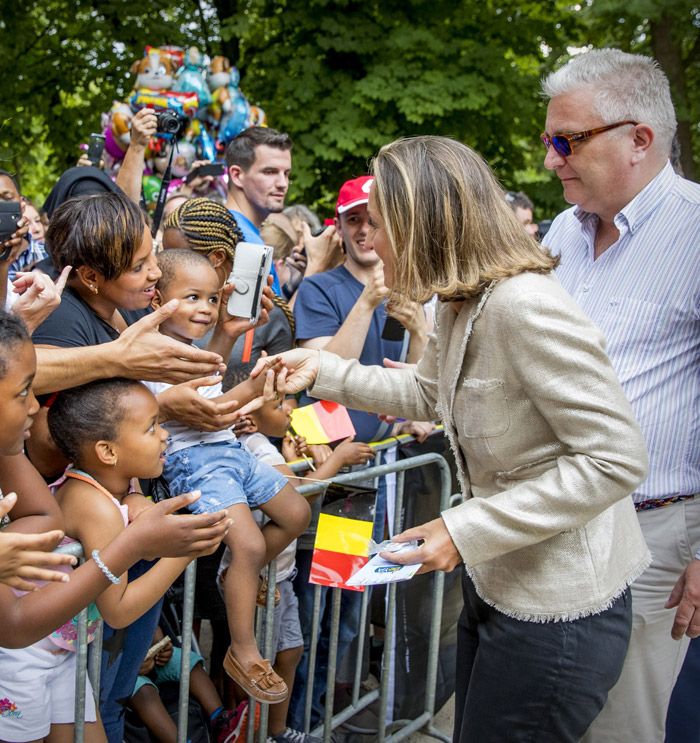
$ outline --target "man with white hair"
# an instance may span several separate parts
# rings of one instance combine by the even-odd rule
[[[605,48],[582,54],[544,80],[543,91],[549,101],[543,143],[547,149],[544,164],[561,179],[565,200],[574,206],[557,217],[543,242],[562,258],[557,272],[562,283],[606,334],[608,352],[644,434],[650,457],[649,477],[632,496],[654,561],[632,586],[634,620],[629,650],[620,679],[610,693],[606,705],[584,740],[644,743],[663,740],[667,705],[687,649],[688,637],[700,635],[700,560],[695,552],[700,545],[700,305],[700,187],[676,175],[668,161],[676,122],[668,81],[654,59]]]

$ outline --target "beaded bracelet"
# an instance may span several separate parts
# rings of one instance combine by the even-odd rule
[[[121,578],[114,575],[104,563],[101,558],[98,550],[94,549],[91,554],[92,558],[98,567],[107,579],[113,584],[118,584],[121,582]]]

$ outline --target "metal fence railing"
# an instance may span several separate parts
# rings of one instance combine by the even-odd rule
[[[362,593],[360,623],[362,630],[357,643],[351,701],[347,707],[334,714],[333,701],[338,660],[337,655],[342,589],[330,588],[331,596],[331,616],[326,691],[328,701],[323,721],[310,731],[321,600],[321,586],[314,586],[313,622],[304,713],[305,732],[321,737],[328,743],[334,731],[363,709],[378,701],[380,723],[376,732],[376,743],[396,743],[417,730],[449,743],[450,738],[433,727],[444,586],[444,574],[439,572],[432,575],[432,588],[428,659],[422,713],[410,720],[395,720],[386,725],[389,696],[389,674],[394,658],[394,649],[391,641],[394,631],[397,583],[388,584],[385,616],[386,638],[378,688],[362,693],[363,659],[365,651],[369,590]],[[430,466],[438,467],[440,483],[440,511],[446,509],[457,496],[451,493],[451,473],[446,460],[438,453],[426,453],[386,464],[376,464],[368,468],[334,476],[331,481],[340,484],[377,479],[392,474],[396,475],[393,534],[402,530],[405,473],[409,470]],[[84,743],[84,729],[86,674],[90,678],[96,703],[99,704],[102,633],[101,625],[92,643],[93,647],[88,664],[87,627],[87,608],[79,614],[75,707],[75,742]],[[184,599],[180,641],[182,645],[177,743],[187,743],[187,732],[191,650],[193,642],[192,622],[193,618],[196,564],[193,560],[184,572]],[[266,609],[258,611],[257,624],[258,638],[264,657],[272,657],[273,621],[264,621],[265,616],[272,617],[274,609],[275,569],[274,563],[269,567]],[[265,743],[267,736],[268,705],[262,703],[257,736],[259,743]],[[320,481],[301,486],[298,491],[307,496],[322,492],[328,483]],[[250,700],[247,743],[255,743],[254,701]],[[396,446],[397,438],[373,445],[378,460],[380,451]],[[82,558],[82,549],[78,543],[58,549]],[[413,440],[410,436],[400,437],[401,443]],[[261,637],[263,624],[265,637]]]

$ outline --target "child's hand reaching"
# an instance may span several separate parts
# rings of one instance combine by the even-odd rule
[[[348,437],[337,446],[333,452],[335,456],[339,458],[341,462],[341,466],[346,466],[363,464],[367,464],[374,460],[374,455],[372,450],[368,444],[361,442],[355,442],[352,437]]]
[[[310,455],[317,467],[325,463],[333,454],[333,450],[328,445],[322,444],[312,444],[307,446],[307,456]]]
[[[33,591],[40,587],[31,581],[50,581],[67,582],[69,578],[67,573],[52,569],[62,565],[76,565],[77,559],[67,554],[55,554],[51,552],[58,544],[64,536],[60,530],[37,534],[27,534],[0,530],[0,582],[21,591]],[[8,493],[0,502],[0,520],[9,513],[18,498],[15,493]]]

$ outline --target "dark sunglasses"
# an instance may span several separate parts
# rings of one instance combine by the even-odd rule
[[[638,122],[627,120],[605,126],[570,134],[559,134],[551,136],[545,132],[539,137],[547,150],[551,145],[559,155],[563,157],[567,157],[573,154],[573,143],[587,140],[598,134],[626,125],[632,125],[636,126]]]

